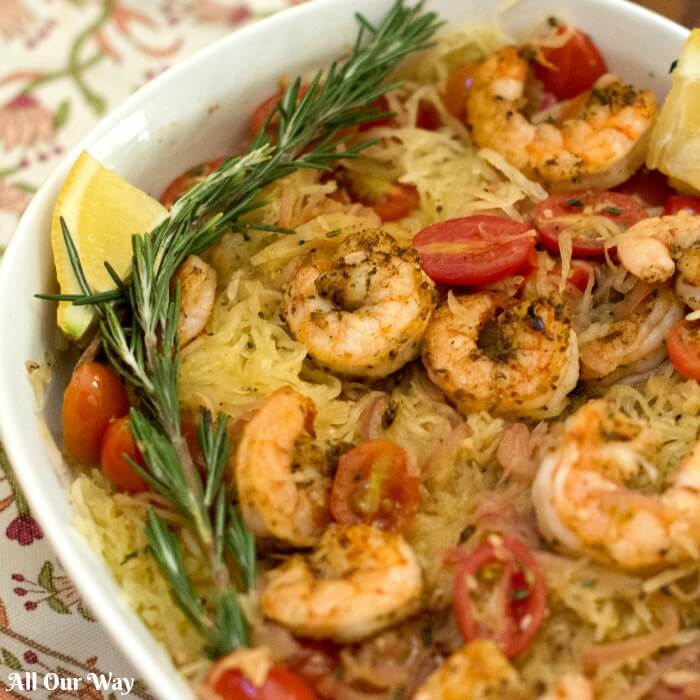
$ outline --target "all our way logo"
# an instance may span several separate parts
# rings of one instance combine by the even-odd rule
[[[59,690],[68,691],[77,691],[86,684],[91,685],[98,690],[107,691],[125,696],[132,692],[135,682],[135,678],[118,677],[111,674],[89,672],[84,678],[78,676],[66,677],[53,672],[42,674],[35,672],[12,672],[8,677],[7,691],[32,691],[41,688],[51,691]]]

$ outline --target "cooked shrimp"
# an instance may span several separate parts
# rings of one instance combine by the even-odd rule
[[[532,696],[521,679],[517,671],[494,643],[487,640],[476,640],[464,646],[447,658],[439,668],[434,671],[417,691],[412,700],[489,700],[497,698],[505,700],[530,700]],[[577,673],[568,673],[561,677],[539,700],[593,700],[592,685],[588,679]]]
[[[555,683],[554,687],[547,691],[539,700],[594,700],[593,687],[591,681],[581,674],[571,672],[565,674]]]
[[[627,270],[642,280],[651,283],[667,281],[677,270],[676,290],[682,301],[694,309],[700,308],[700,217],[681,210],[678,214],[644,219],[631,227],[616,239],[618,255],[621,263]]]
[[[484,292],[450,298],[434,313],[425,335],[423,362],[432,381],[440,387],[464,416],[479,410],[488,410],[497,415],[541,417],[558,415],[564,408],[567,395],[577,384],[579,369],[577,338],[563,304],[543,298],[525,301],[517,301],[498,293]]]
[[[251,531],[259,537],[267,537],[297,546],[310,546],[318,541],[328,520],[329,479],[325,472],[325,460],[311,440],[315,411],[312,400],[285,386],[268,397],[245,427],[237,451],[235,474],[237,490],[244,519]]]
[[[684,310],[673,291],[667,288],[662,288],[651,292],[646,298],[642,300],[627,318],[617,320],[608,325],[602,325],[603,333],[589,339],[585,332],[580,339],[581,378],[586,379],[598,379],[609,375],[626,367],[632,374],[640,370],[640,363],[649,365],[646,369],[655,367],[666,358],[665,342],[668,333],[673,325],[684,316]]]
[[[559,448],[542,462],[533,486],[533,501],[540,529],[547,538],[557,541],[569,549],[632,570],[666,566],[700,557],[700,442],[695,445],[682,463],[670,486],[660,495],[649,495],[634,491],[626,485],[642,469],[654,469],[648,460],[659,448],[658,435],[643,425],[625,416],[609,402],[598,400],[587,403],[569,419]]]
[[[411,615],[419,609],[422,586],[421,572],[414,553],[402,536],[379,530],[367,525],[347,526],[332,524],[324,533],[318,547],[310,556],[294,555],[279,567],[268,572],[261,601],[265,615],[286,627],[297,635],[315,638],[330,638],[344,642],[360,640]]]
[[[199,257],[195,255],[191,255],[180,265],[173,279],[179,283],[181,288],[180,315],[178,325],[178,340],[181,347],[187,344],[203,332],[214,305],[216,292],[217,280],[216,271]]]
[[[527,175],[546,183],[552,191],[591,188],[608,189],[627,180],[644,161],[650,132],[657,110],[656,98],[650,91],[634,89],[609,74],[600,78],[574,116],[560,124],[546,122],[534,124],[523,113],[526,103],[525,90],[530,72],[530,65],[514,46],[498,50],[478,67],[468,99],[467,117],[473,139],[478,146],[494,149]]]
[[[675,282],[675,290],[678,297],[681,301],[693,310],[700,310],[700,241],[684,251],[677,262],[677,274]]]
[[[318,254],[298,272],[284,294],[283,313],[293,334],[319,363],[339,374],[372,379],[385,377],[400,368],[419,354],[420,343],[436,299],[433,283],[421,270],[417,254],[413,249],[401,247],[390,235],[380,231],[366,231],[350,236],[341,243],[332,258]]]
[[[476,640],[464,646],[447,658],[426,680],[415,693],[413,700],[489,700],[493,698],[501,698],[511,700],[528,700],[530,696],[520,678],[518,673],[494,642],[485,640]]]

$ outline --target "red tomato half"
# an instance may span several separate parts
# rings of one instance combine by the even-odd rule
[[[363,132],[376,127],[385,127],[396,126],[397,122],[393,116],[387,116],[382,118],[362,123],[358,128],[360,132]],[[381,112],[391,112],[386,96],[382,95],[369,106]]]
[[[590,277],[590,272],[586,269],[573,266],[567,282],[580,291],[585,293]]]
[[[502,535],[492,535],[459,562],[454,581],[453,605],[457,623],[464,638],[467,643],[477,639],[489,639],[494,641],[508,657],[513,657],[527,648],[534,638],[544,618],[546,602],[546,590],[543,576],[529,549],[518,539]]]
[[[667,347],[670,359],[675,368],[683,378],[700,381],[700,323],[691,321],[681,320],[673,326],[667,338]]]
[[[606,217],[620,226],[622,231],[649,215],[636,198],[628,195],[607,191],[603,192],[590,190],[583,192],[553,194],[536,206],[533,212],[534,223],[539,233],[540,242],[548,251],[559,253],[559,235],[568,230],[573,232],[573,253],[574,257],[593,258],[605,258],[605,239],[599,237],[593,225],[592,215]],[[586,229],[587,217],[591,222],[591,229],[589,233]]]
[[[488,215],[477,215],[469,217],[449,220],[434,224],[424,229],[414,237],[413,246],[417,249],[423,269],[434,281],[453,285],[472,286],[496,282],[517,272],[526,267],[535,243],[526,226],[508,218]]]
[[[218,674],[215,666],[209,677],[217,679],[213,682],[209,681],[206,682],[222,700],[317,700],[317,695],[300,676],[282,665],[275,665],[270,670],[264,683],[261,687],[255,685],[243,675],[241,671],[237,669],[224,670]]]
[[[666,215],[673,215],[683,211],[696,215],[700,214],[700,197],[696,197],[684,195],[670,195],[665,204],[663,213]]]
[[[249,132],[250,138],[255,138],[263,127],[268,118],[275,109],[278,103],[283,97],[284,93],[281,90],[261,102],[254,110],[248,122]],[[299,89],[297,96],[297,100],[304,96],[308,89],[308,85],[302,84]],[[272,118],[270,126],[275,127],[279,117],[276,115]]]
[[[176,200],[180,198],[188,189],[220,167],[226,158],[221,157],[204,163],[191,169],[174,179],[168,186],[161,196],[160,201],[165,207],[170,208]]]
[[[416,126],[419,128],[431,131],[437,130],[443,124],[439,113],[433,103],[425,101],[421,101],[418,106],[416,118]]]
[[[282,96],[282,93],[276,93],[260,103],[253,112],[249,120],[249,133],[252,138],[256,137],[262,128],[271,113],[272,113]]]
[[[403,218],[412,212],[420,204],[420,197],[417,190],[414,186],[396,183],[391,185],[387,192],[379,197],[372,205],[372,207],[383,222],[395,221]]]
[[[416,127],[428,130],[437,130],[441,125],[441,121],[440,116],[433,104],[426,101],[421,101],[418,106],[416,118]],[[380,119],[365,122],[359,125],[358,130],[362,132],[378,127],[395,127],[399,125],[394,116],[388,116]],[[382,96],[370,105],[370,106],[382,112],[390,112],[389,102],[385,96]]]
[[[595,282],[595,275],[593,269],[592,263],[574,260],[572,262],[567,282],[566,292],[583,293],[587,287],[592,274]],[[547,272],[547,281],[551,287],[552,292],[558,292],[561,281],[562,269],[561,265],[558,261],[555,266]],[[525,281],[526,286],[535,284],[537,280],[537,265],[535,265],[531,271],[527,273]]]
[[[330,511],[336,521],[345,524],[367,523],[384,530],[404,532],[411,523],[417,510],[419,499],[419,483],[417,477],[409,472],[407,454],[401,447],[388,440],[371,440],[360,444],[343,455],[340,459],[331,493]]]
[[[395,221],[404,218],[420,205],[420,196],[417,189],[412,185],[406,185],[381,177],[367,177],[356,174],[345,179],[345,187],[352,200],[360,202],[366,206],[372,207],[383,222]]]
[[[102,442],[100,460],[102,471],[119,490],[131,493],[138,493],[148,490],[148,485],[133,468],[126,458],[126,455],[144,468],[145,464],[131,432],[129,418],[128,416],[124,416],[110,424],[105,433]]]
[[[658,170],[650,170],[643,166],[629,179],[614,189],[614,191],[637,197],[645,206],[654,207],[659,207],[664,205],[673,191],[669,185],[667,177]]]
[[[64,394],[62,412],[62,425],[64,444],[69,453],[79,462],[84,465],[93,465],[99,463],[101,443],[106,430],[112,421],[127,414],[129,409],[128,397],[124,386],[117,374],[109,367],[97,362],[85,362],[74,372]]]
[[[542,48],[542,54],[549,65],[535,64],[535,76],[544,83],[545,88],[548,92],[553,93],[558,100],[565,100],[576,96],[592,88],[596,81],[607,72],[607,66],[601,54],[588,36],[577,29],[572,37],[563,46],[556,48]]]

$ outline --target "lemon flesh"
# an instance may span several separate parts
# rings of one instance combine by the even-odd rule
[[[104,265],[107,260],[123,280],[129,274],[132,256],[131,237],[133,233],[148,233],[167,216],[167,210],[157,201],[102,165],[86,152],[82,152],[72,167],[58,195],[53,210],[51,236],[57,278],[61,294],[78,294],[82,291],[73,270],[65,244],[59,218],[64,219],[75,245],[87,280],[92,290],[99,292],[114,289],[115,285]],[[75,306],[68,302],[60,302],[58,308],[58,327],[71,339],[78,340],[85,334],[95,314],[91,306]]]
[[[694,29],[687,40],[672,76],[672,86],[653,128],[646,162],[648,167],[658,169],[673,179],[681,189],[700,190],[700,29]]]

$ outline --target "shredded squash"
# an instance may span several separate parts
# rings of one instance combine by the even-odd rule
[[[280,314],[283,289],[307,255],[331,251],[348,235],[381,225],[372,206],[343,201],[337,180],[304,170],[275,183],[262,196],[266,204],[248,215],[251,222],[292,229],[293,233],[228,233],[206,259],[218,272],[217,300],[205,332],[181,351],[180,401],[185,414],[204,406],[243,421],[273,390],[286,385],[313,399],[316,407],[315,444],[327,452],[369,438],[387,438],[403,446],[422,479],[419,511],[407,537],[418,557],[426,582],[426,605],[438,621],[450,604],[452,574],[444,559],[453,548],[470,548],[494,523],[527,539],[535,529],[528,484],[508,482],[495,453],[508,423],[485,412],[461,418],[415,362],[378,387],[339,379],[311,363],[306,348],[291,336]],[[625,697],[661,654],[693,639],[700,621],[700,567],[692,563],[649,577],[617,573],[582,558],[542,551],[536,554],[548,586],[548,616],[529,652],[514,662],[534,694],[586,660],[600,700]],[[501,214],[520,220],[548,193],[491,150],[478,150],[471,144],[466,127],[447,112],[441,97],[449,73],[462,63],[477,61],[508,41],[496,27],[475,27],[444,35],[435,47],[401,67],[402,87],[388,96],[397,123],[374,128],[369,135],[378,140],[364,155],[419,192],[420,205],[414,212],[383,227],[400,241],[408,242],[418,230],[436,221],[479,213]],[[168,594],[168,587],[147,551],[143,528],[147,498],[115,494],[99,472],[79,474],[72,489],[81,533],[107,562],[129,603],[180,668],[206,668],[198,635]],[[648,424],[661,438],[656,461],[637,477],[636,487],[648,493],[661,492],[700,432],[700,387],[695,382],[682,382],[666,363],[643,381],[590,388],[612,400],[621,411]],[[580,343],[605,335],[619,310],[619,298],[631,293],[636,282],[613,266],[602,273],[592,270],[587,288],[576,297],[574,313]],[[205,601],[211,594],[210,582],[196,577],[200,567],[190,534],[168,510],[164,511],[183,544],[186,563]],[[359,678],[381,685],[368,669],[369,646],[343,651],[345,664]],[[539,266],[530,281],[542,294],[551,292],[552,261],[545,253],[539,253]],[[420,104],[430,103],[443,121],[438,130],[417,127]],[[571,239],[563,236],[561,270],[555,290],[562,294],[571,264]],[[461,643],[453,622],[445,618],[435,633],[449,649]],[[635,653],[616,660],[616,642],[639,639]],[[257,636],[269,634],[253,600],[249,612]],[[362,176],[363,159],[341,164],[341,168]],[[413,622],[405,628],[406,640],[423,634]],[[557,424],[546,428],[556,440]]]

